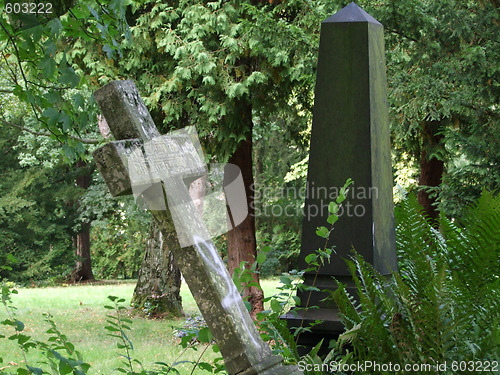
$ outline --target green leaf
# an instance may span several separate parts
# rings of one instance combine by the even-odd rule
[[[70,343],[71,342],[66,342],[66,346],[69,351],[73,352],[75,351],[75,347],[74,344]]]
[[[345,201],[346,197],[342,191],[338,194],[340,195],[336,198],[336,203],[340,204],[341,203],[344,201]]]
[[[271,251],[271,247],[266,245],[267,246],[262,247],[261,252],[266,253],[270,252]]]
[[[88,8],[89,10],[96,20],[97,21],[101,20],[100,19],[100,17],[97,11],[90,6],[88,6]]]
[[[77,93],[72,96],[72,98],[74,107],[78,109],[79,108],[84,108],[85,102],[85,98],[79,93]]]
[[[115,52],[113,48],[108,44],[107,44],[102,47],[102,50],[107,53],[106,54],[108,59],[112,59],[113,57]]]
[[[213,366],[210,364],[206,362],[200,362],[198,365],[199,368],[207,371],[212,372]]]
[[[8,339],[13,341],[17,341],[19,345],[23,345],[24,344],[30,340],[30,336],[20,334],[16,334],[9,337]]]
[[[208,343],[212,341],[213,337],[210,331],[207,327],[203,327],[205,328],[200,329],[198,334],[198,338],[200,342]]]
[[[25,326],[24,323],[18,320],[15,320],[14,322],[14,326],[15,330],[19,332],[24,330]]]
[[[66,144],[65,144],[62,146],[64,154],[65,155],[67,159],[72,160],[75,158],[76,154],[74,149]]]
[[[59,371],[61,375],[63,375],[70,374],[73,370],[72,366],[68,365],[70,364],[64,361],[65,360],[60,360],[59,365]]]
[[[41,69],[44,77],[46,79],[50,79],[55,74],[56,70],[56,63],[54,59],[50,57],[46,54],[40,61],[38,65],[39,69]]]
[[[33,14],[25,13],[20,13],[19,12],[18,17],[22,24],[22,29],[27,29],[35,27],[40,25],[38,18]]]
[[[77,75],[72,67],[66,67],[61,69],[60,70],[60,75],[58,79],[59,83],[63,84],[64,85],[68,85],[72,88],[73,88],[77,87],[80,82],[80,77]]]
[[[332,225],[336,222],[337,222],[339,218],[336,214],[334,214],[330,215],[327,219],[327,222]]]
[[[262,265],[266,260],[267,259],[267,255],[265,253],[261,252],[257,255],[256,262],[260,265]]]
[[[330,202],[328,207],[328,211],[333,214],[336,214],[339,210],[339,206],[334,202]]]
[[[42,116],[46,117],[47,118],[47,122],[49,126],[57,126],[55,125],[59,122],[59,118],[60,114],[55,108],[47,108],[42,112]]]
[[[274,299],[272,299],[270,304],[271,310],[276,313],[280,313],[282,309],[282,307],[278,300]]]
[[[323,226],[317,228],[316,233],[317,235],[323,238],[328,238],[329,234],[329,230],[325,227]]]
[[[305,261],[307,264],[311,264],[317,260],[317,255],[313,253],[311,254],[310,254],[305,257]]]
[[[65,113],[61,113],[60,115],[59,122],[62,122],[62,127],[64,132],[67,132],[72,129],[73,122],[70,116],[69,116]]]
[[[215,80],[212,76],[208,76],[208,75],[203,78],[202,83],[208,85],[215,85]]]
[[[62,24],[59,18],[55,18],[53,19],[47,23],[47,27],[50,31],[51,35],[51,37],[57,37],[62,30],[63,28]]]

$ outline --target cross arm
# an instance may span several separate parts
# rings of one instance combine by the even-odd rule
[[[122,196],[132,194],[131,180],[130,180],[127,162],[127,155],[130,151],[129,150],[140,145],[140,142],[137,138],[132,140],[120,141],[113,141],[97,149],[92,153],[97,167],[103,177],[112,196]]]

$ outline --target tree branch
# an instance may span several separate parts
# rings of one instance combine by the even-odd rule
[[[14,127],[27,132],[31,134],[39,136],[52,137],[53,135],[54,134],[35,131],[24,126],[13,123],[2,118],[0,118],[0,122],[5,125],[9,126]],[[100,140],[96,139],[84,138],[77,137],[70,135],[67,134],[67,137],[78,141],[85,144],[99,144]]]
[[[386,30],[390,32],[398,35],[402,37],[417,43],[419,42],[417,39],[411,36],[407,35],[400,31],[386,26]]]

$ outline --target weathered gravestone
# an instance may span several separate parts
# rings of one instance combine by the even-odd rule
[[[228,373],[245,375],[258,374],[268,375],[281,374],[302,374],[296,367],[283,366],[281,357],[272,355],[270,348],[261,339],[224,264],[220,258],[199,217],[198,212],[189,195],[187,184],[207,172],[202,156],[188,135],[183,133],[161,136],[157,130],[149,113],[132,81],[114,81],[97,91],[94,95],[116,141],[107,144],[95,151],[93,157],[113,196],[133,193],[146,204],[159,224],[168,245],[224,358]]]
[[[321,28],[307,183],[307,188],[301,245],[300,266],[306,268],[305,257],[325,246],[325,240],[316,235],[316,229],[321,226],[327,226],[328,204],[336,198],[340,189],[348,178],[352,178],[354,182],[344,203],[327,246],[335,246],[336,255],[332,257],[331,263],[321,267],[317,276],[313,273],[306,274],[303,281],[307,285],[313,285],[322,290],[326,289],[335,290],[336,285],[332,277],[347,285],[348,291],[355,296],[353,283],[344,259],[350,257],[352,247],[380,272],[386,274],[397,270],[392,190],[393,184],[392,178],[386,85],[383,27],[379,22],[352,2],[322,23]],[[285,316],[291,326],[307,326],[316,320],[324,321],[313,328],[311,333],[302,333],[298,342],[308,347],[316,345],[323,337],[326,344],[343,332],[343,327],[333,302],[322,302],[328,294],[320,292],[299,292],[301,307],[316,306],[321,308],[292,311]]]

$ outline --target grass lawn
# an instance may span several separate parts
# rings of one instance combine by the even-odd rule
[[[16,309],[16,318],[25,324],[25,333],[36,340],[45,341],[49,335],[45,332],[49,327],[41,313],[47,312],[51,314],[59,329],[84,357],[85,362],[92,364],[88,374],[120,374],[114,369],[121,364],[115,339],[107,336],[108,331],[104,329],[106,316],[111,310],[104,309],[104,305],[111,304],[106,296],[113,295],[124,298],[128,307],[135,286],[135,282],[125,282],[120,284],[106,285],[91,285],[38,288],[18,288],[19,294],[13,296],[13,302]],[[172,329],[182,326],[184,319],[150,320],[134,316],[132,330],[129,336],[134,346],[132,357],[141,361],[146,369],[153,369],[156,361],[171,363],[177,360],[196,360],[204,348],[200,346],[198,351],[188,350],[178,359],[183,347],[177,344]],[[6,339],[0,339],[0,356],[4,361],[0,366],[13,373],[23,360],[22,353],[13,342]],[[199,312],[194,300],[187,287],[183,284],[181,291],[184,310],[187,315]],[[266,296],[274,294],[278,283],[277,279],[262,280],[262,286]],[[28,362],[35,366],[41,357],[37,350],[31,350],[28,354]],[[13,327],[1,325],[0,333],[8,337],[13,333]],[[176,367],[184,374],[190,374],[192,366],[185,364]],[[208,361],[218,356],[208,349],[203,358]],[[8,317],[3,305],[0,314],[0,322]],[[139,370],[138,365],[135,370]]]

